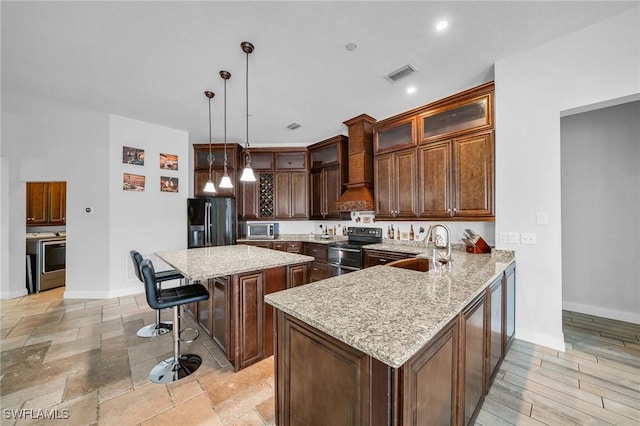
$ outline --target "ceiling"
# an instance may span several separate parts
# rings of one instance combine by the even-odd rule
[[[228,69],[232,75],[227,87],[228,141],[245,143],[245,76],[246,56],[239,44],[246,39],[256,46],[249,58],[249,139],[252,146],[304,146],[347,131],[342,122],[363,113],[382,119],[494,79],[493,63],[637,6],[637,1],[501,2],[362,1],[330,2],[231,1],[45,2],[1,1],[2,111],[24,114],[41,102],[62,103],[85,109],[114,114],[188,131],[192,142],[208,142],[208,110],[205,89],[217,93],[212,101],[213,141],[223,141],[223,81],[217,72]],[[418,71],[392,84],[382,76],[409,63]],[[451,22],[447,30],[437,34],[433,25],[443,18]],[[294,122],[302,125],[295,131],[285,127]],[[344,46],[354,42],[358,48],[349,52]],[[417,88],[414,94],[406,94],[408,85]]]

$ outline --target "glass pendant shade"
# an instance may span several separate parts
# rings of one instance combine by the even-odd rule
[[[244,182],[255,182],[256,180],[254,173],[252,169],[248,163],[243,170],[240,180]]]
[[[212,193],[216,193],[216,189],[214,184],[212,180],[210,179],[209,179],[206,184],[203,190],[205,192]]]
[[[224,174],[222,178],[219,186],[221,187],[219,188],[233,188],[233,185],[229,176],[227,175],[229,174]]]

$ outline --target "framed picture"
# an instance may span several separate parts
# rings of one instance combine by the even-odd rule
[[[123,176],[123,190],[128,191],[144,191],[145,187],[145,175],[138,175],[134,174],[124,173]]]
[[[178,170],[178,155],[160,153],[159,163],[160,165],[160,169],[173,170]]]
[[[131,147],[123,146],[122,162],[126,164],[140,165],[143,166],[144,164],[144,150],[142,149]]]
[[[173,177],[161,176],[160,179],[160,188],[161,192],[178,192],[179,188],[179,180],[177,177]]]

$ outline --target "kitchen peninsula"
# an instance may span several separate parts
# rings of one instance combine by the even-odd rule
[[[265,296],[265,301],[277,308],[276,387],[276,415],[278,424],[468,424],[474,417],[514,334],[515,264],[513,252],[474,255],[454,250],[453,262],[438,271],[422,272],[385,266],[377,266]]]
[[[309,262],[313,261],[313,257],[244,245],[231,245],[161,252],[155,253],[158,257],[181,273],[191,281],[200,281],[208,290],[211,296],[209,300],[187,305],[186,309],[221,349],[237,371],[263,359],[273,354],[273,344],[274,316],[272,307],[264,304],[263,295],[308,283]]]

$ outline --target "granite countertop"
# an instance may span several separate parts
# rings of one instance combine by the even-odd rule
[[[442,329],[515,260],[513,252],[498,252],[494,254],[470,254],[460,251],[454,251],[451,266],[438,272],[420,272],[386,266],[377,266],[264,296],[265,301],[286,313],[377,359],[394,368],[399,368]]]
[[[236,243],[252,242],[291,241],[310,242],[322,244],[329,244],[335,242],[342,241],[346,241],[348,237],[340,235],[336,236],[332,236],[329,238],[324,238],[320,235],[324,234],[280,234],[277,238],[273,239],[238,239]]]
[[[259,247],[244,245],[230,245],[211,247],[187,249],[155,253],[158,257],[181,273],[190,280],[200,280],[236,274],[310,262],[315,259],[311,256],[277,251]]]

